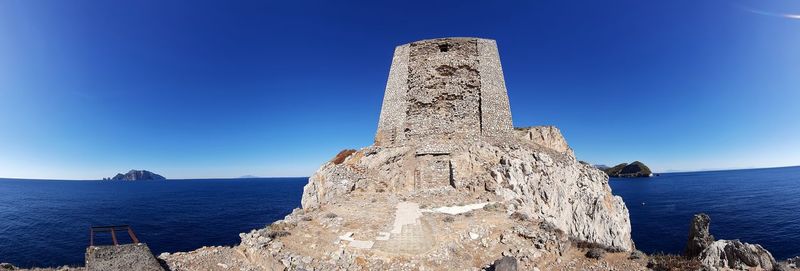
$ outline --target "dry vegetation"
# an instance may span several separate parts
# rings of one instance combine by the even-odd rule
[[[345,149],[338,153],[332,160],[333,163],[339,165],[337,164],[341,164],[347,157],[356,152],[356,150],[352,149]]]
[[[694,270],[699,270],[701,267],[701,263],[696,259],[689,259],[679,255],[658,253],[650,256],[650,260],[647,267],[655,271],[671,271]]]
[[[274,239],[287,236],[291,233],[287,230],[289,230],[295,226],[297,226],[289,223],[277,222],[279,223],[274,223],[268,226],[268,231],[267,236],[270,238]]]

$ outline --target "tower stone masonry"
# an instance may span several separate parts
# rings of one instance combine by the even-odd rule
[[[425,146],[436,149],[454,141],[498,138],[510,134],[513,129],[508,96],[506,90],[496,42],[494,40],[475,38],[440,38],[413,42],[396,47],[387,83],[375,141],[377,145],[405,145],[409,144]]]

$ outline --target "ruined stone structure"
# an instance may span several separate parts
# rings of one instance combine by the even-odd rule
[[[512,128],[510,108],[496,43],[492,40],[473,38],[444,38],[413,42],[398,46],[395,51],[387,83],[378,129],[375,140],[377,145],[414,144],[427,146],[433,152],[448,152],[441,148],[452,140],[472,140],[480,138],[497,138],[508,135]]]
[[[351,193],[373,191],[416,198],[419,202],[430,202],[428,194],[446,193],[450,199],[489,198],[511,203],[511,208],[551,223],[576,238],[626,250],[633,248],[627,210],[621,198],[611,195],[606,175],[592,167],[579,162],[558,128],[549,125],[513,129],[508,97],[496,43],[492,40],[475,38],[439,38],[408,43],[395,48],[374,145],[352,153],[337,163],[326,164],[311,176],[302,200],[303,209],[313,209],[341,201]]]
[[[143,243],[133,243],[133,244],[98,246],[91,246],[87,248],[85,255],[86,267],[86,271],[121,271],[128,270],[151,271],[162,271],[164,270],[156,259],[147,245]]]
[[[522,270],[645,270],[644,266],[628,261],[614,267],[594,260],[580,264],[585,253],[571,245],[572,240],[594,243],[615,253],[634,249],[627,207],[621,198],[612,194],[605,174],[592,166],[579,162],[558,128],[549,126],[513,129],[508,97],[495,41],[475,38],[443,38],[408,43],[395,49],[374,144],[357,150],[344,150],[317,170],[303,190],[302,208],[267,227],[241,235],[242,243],[234,249],[206,248],[185,254],[179,253],[160,256],[172,270],[209,270],[208,265],[240,270],[478,270],[516,265]],[[508,265],[496,261],[504,256]]]

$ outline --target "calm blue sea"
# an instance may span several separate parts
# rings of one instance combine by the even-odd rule
[[[238,233],[262,227],[284,216],[300,205],[301,191],[308,178],[276,179],[185,180],[158,182],[42,181],[0,179],[0,262],[10,262],[20,266],[82,265],[84,250],[88,243],[88,229],[90,225],[128,224],[134,228],[140,240],[147,243],[155,253],[193,250],[206,245],[236,245],[239,240]],[[638,248],[644,251],[680,253],[686,241],[689,221],[694,213],[705,212],[712,217],[711,232],[718,238],[735,239],[762,244],[779,259],[800,255],[800,167],[785,168],[664,174],[650,179],[611,179],[613,194],[622,196],[630,210],[634,239]]]
[[[262,227],[283,217],[299,206],[303,187],[307,182],[307,178],[269,178],[263,179],[187,180],[130,182],[76,181],[45,181],[0,179],[0,262],[7,262],[26,267],[34,266],[83,265],[85,249],[89,241],[89,226],[97,225],[130,224],[142,242],[146,242],[156,255],[162,252],[187,251],[210,245],[234,245],[239,243],[238,234]]]
[[[638,248],[648,253],[660,251],[675,253],[681,253],[686,243],[690,221],[694,213],[705,212],[711,216],[710,232],[718,239],[739,239],[745,242],[761,244],[780,260],[793,256],[800,255],[800,167],[780,168],[662,174],[654,178],[640,179],[611,179],[610,184],[614,194],[621,196],[630,210],[633,238]]]

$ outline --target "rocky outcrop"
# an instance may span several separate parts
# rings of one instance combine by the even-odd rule
[[[500,200],[511,203],[510,208],[527,214],[533,218],[548,221],[571,236],[607,246],[629,250],[634,247],[630,237],[630,222],[627,208],[620,197],[612,195],[606,175],[590,166],[580,163],[573,157],[527,142],[520,142],[516,145],[498,146],[487,143],[455,145],[448,154],[429,157],[418,155],[418,150],[408,146],[394,147],[368,147],[351,154],[339,164],[329,162],[310,178],[309,183],[304,188],[302,203],[304,209],[310,209],[335,202],[353,192],[403,193],[430,190],[445,190],[462,191],[474,195],[488,194],[498,196]],[[441,164],[445,168],[440,171],[426,172],[431,168]]]
[[[610,177],[629,178],[648,177],[652,177],[652,171],[646,165],[638,161],[636,161],[629,164],[625,163],[619,164],[613,167],[605,169],[604,172]]]
[[[709,230],[711,220],[709,216],[703,213],[694,215],[690,225],[688,242],[684,254],[685,257],[694,260],[699,260],[706,270],[726,270],[730,269],[739,270],[779,270],[779,266],[769,251],[757,244],[752,244],[744,243],[738,240],[719,240],[715,241]]]
[[[536,144],[553,150],[557,152],[571,156],[575,156],[572,148],[570,148],[560,130],[554,126],[532,126],[534,127],[520,128],[515,128],[515,133],[517,137],[523,140],[529,140]]]
[[[160,175],[151,172],[146,170],[131,170],[125,174],[119,173],[113,177],[107,180],[120,181],[128,181],[151,180],[166,180],[166,178]]]
[[[796,269],[800,268],[800,256],[794,256],[796,257],[789,258],[785,260],[785,267],[791,269]]]
[[[504,200],[519,203],[519,209],[533,217],[547,221],[575,238],[625,250],[634,248],[630,236],[630,221],[627,208],[620,197],[612,195],[605,175],[590,166],[582,164],[570,157],[550,153],[533,151],[525,148],[519,148],[499,157],[499,164],[489,171],[493,179],[485,184]]]
[[[710,217],[703,213],[695,214],[690,225],[687,244],[683,255],[690,258],[694,258],[698,256],[714,241],[714,237],[709,233]]]
[[[758,244],[752,244],[744,243],[738,240],[719,240],[712,243],[703,251],[699,257],[704,266],[710,270],[720,270],[726,268],[737,270],[776,270],[778,266],[771,253]]]

